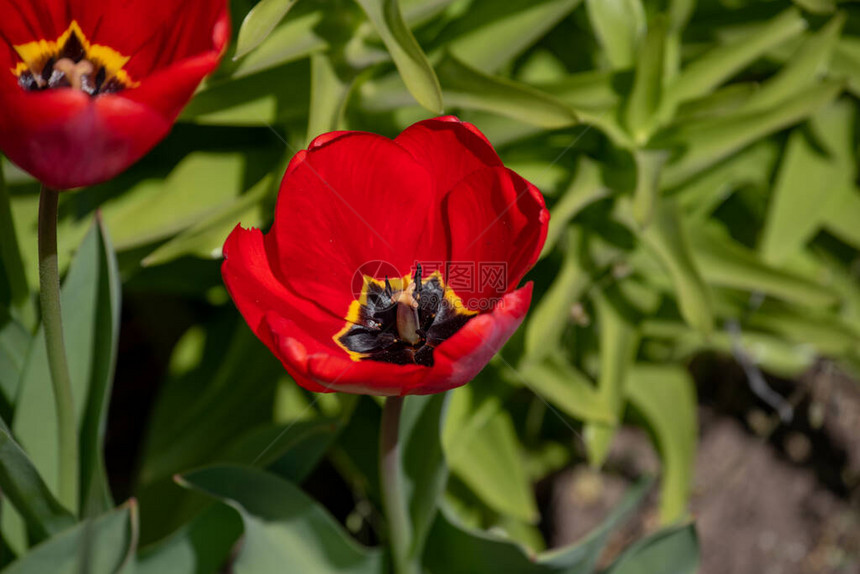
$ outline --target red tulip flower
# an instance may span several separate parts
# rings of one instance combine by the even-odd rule
[[[460,386],[472,380],[521,324],[531,302],[532,284],[516,288],[537,259],[546,237],[549,215],[539,190],[504,166],[488,141],[475,127],[450,116],[416,123],[393,140],[365,132],[335,132],[320,136],[292,159],[281,184],[273,228],[265,236],[260,230],[236,228],[225,242],[222,274],[229,292],[253,332],[271,349],[298,384],[311,391],[387,395],[430,394]]]
[[[0,0],[0,148],[11,160],[52,189],[65,189],[105,182],[137,161],[165,136],[203,78],[217,67],[230,35],[229,17],[226,0],[31,0]]]

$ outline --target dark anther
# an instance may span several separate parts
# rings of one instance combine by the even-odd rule
[[[445,287],[440,278],[434,275],[422,282],[422,266],[417,265],[413,277],[412,297],[417,304],[417,323],[415,330],[419,340],[412,342],[401,337],[398,328],[398,307],[409,303],[399,300],[404,292],[394,290],[387,276],[383,283],[369,281],[366,285],[365,304],[361,306],[358,317],[347,330],[336,339],[343,347],[357,354],[364,360],[373,360],[398,364],[416,364],[424,366],[434,366],[433,352],[435,348],[462,328],[475,315],[448,303],[445,297]]]

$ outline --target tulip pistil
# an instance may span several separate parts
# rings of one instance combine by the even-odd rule
[[[26,91],[39,91],[51,89],[68,88],[79,90],[92,96],[117,92],[127,88],[136,86],[123,68],[129,59],[108,47],[90,43],[77,23],[73,21],[67,30],[55,41],[41,40],[20,45],[14,47],[21,60],[11,72],[18,78],[18,85]]]
[[[359,299],[351,304],[344,328],[334,336],[335,342],[348,353],[354,361],[373,360],[403,365],[416,364],[429,367],[434,365],[433,349],[452,336],[475,316],[476,312],[466,309],[459,297],[448,287],[438,271],[423,281],[420,263],[412,276],[391,279],[387,277],[382,281],[366,276],[363,291]]]

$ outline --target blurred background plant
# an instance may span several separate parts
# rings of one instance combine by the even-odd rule
[[[186,572],[382,572],[385,530],[380,513],[376,442],[381,403],[368,397],[313,395],[297,388],[240,319],[219,280],[220,245],[234,225],[268,227],[280,177],[290,157],[322,131],[358,128],[393,136],[415,120],[451,112],[481,128],[508,165],[542,189],[553,216],[543,258],[529,276],[537,288],[528,322],[476,381],[445,396],[408,398],[402,434],[413,551],[427,572],[665,573],[698,571],[699,547],[690,512],[701,403],[727,405],[746,433],[779,441],[778,456],[817,475],[844,509],[857,504],[859,410],[856,384],[840,395],[842,435],[825,437],[834,399],[801,382],[816,372],[855,379],[860,373],[860,193],[857,187],[857,102],[860,86],[860,6],[834,0],[394,0],[233,0],[236,39],[221,69],[205,83],[170,136],[139,164],[111,183],[61,196],[59,237],[67,336],[81,435],[80,508],[71,513],[55,502],[56,431],[35,302],[38,184],[4,160],[0,193],[0,416],[0,476],[3,494],[1,561],[14,573],[75,572],[83,543],[87,571]],[[816,539],[793,551],[792,572],[854,572],[858,566],[857,521],[841,521],[841,529],[814,564]],[[744,562],[743,550],[707,536],[715,529],[700,523],[706,572],[765,572]],[[648,442],[635,442],[633,463],[618,462],[623,425],[644,430],[660,463],[639,464]],[[616,483],[621,474],[623,489],[593,521],[581,500],[604,500]],[[711,481],[744,458],[709,461]],[[571,547],[565,525],[579,514],[579,541]],[[729,570],[716,554],[741,553]],[[75,522],[72,513],[93,519],[52,538]],[[632,514],[639,526],[619,527]],[[643,475],[659,473],[654,489]]]

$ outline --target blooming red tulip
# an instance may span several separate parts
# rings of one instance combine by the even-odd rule
[[[486,138],[472,125],[447,117],[416,123],[393,140],[365,132],[336,132],[320,136],[293,158],[282,181],[273,226],[268,234],[236,227],[225,243],[222,274],[229,292],[251,329],[273,352],[296,381],[308,390],[383,395],[431,394],[466,384],[480,371],[520,325],[531,301],[532,283],[518,289],[519,282],[536,261],[545,240],[549,215],[539,190],[504,166]]]
[[[203,78],[217,67],[229,38],[229,17],[226,0],[29,0],[0,0],[0,148],[11,160],[52,189],[67,189],[107,181],[137,161],[165,136]]]

